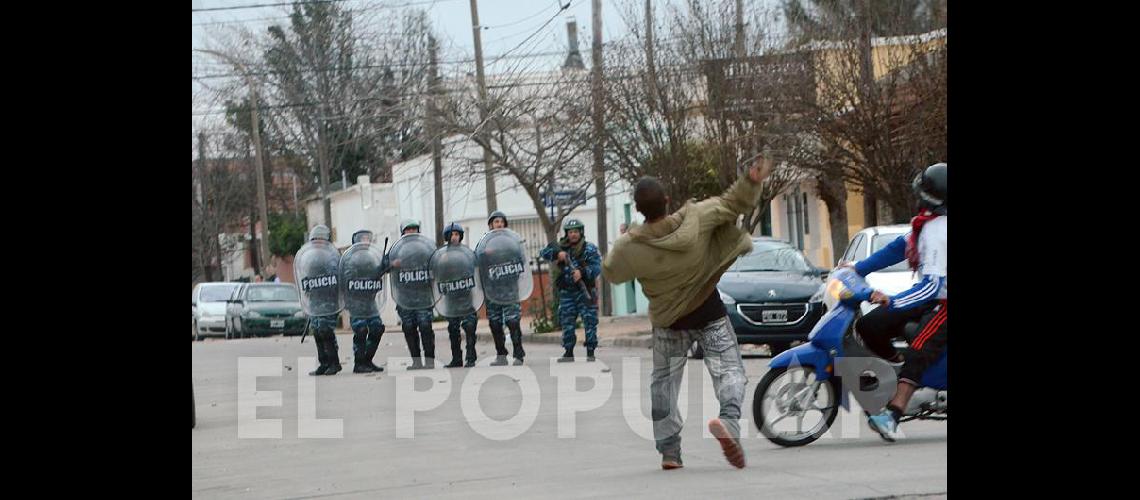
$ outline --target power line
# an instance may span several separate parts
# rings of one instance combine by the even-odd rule
[[[300,73],[331,71],[340,71],[360,69],[376,69],[410,67],[426,67],[428,63],[412,63],[408,64],[398,63],[380,64],[349,66],[335,66],[320,68],[299,69],[294,71]],[[487,64],[493,64],[501,60],[540,57],[565,54],[565,51],[557,51],[539,52],[512,56],[502,55],[493,56]],[[210,74],[199,76],[192,76],[192,79],[202,80],[207,79],[241,77],[242,73],[221,73],[219,74]],[[448,61],[439,61],[438,64],[456,64],[475,63],[474,58]],[[264,71],[251,73],[255,76],[264,76],[274,74],[288,73],[281,71]]]
[[[256,4],[225,7],[206,8],[192,9],[192,12],[222,11],[225,10],[235,10],[257,8],[283,6],[307,4],[328,3],[332,3],[345,1],[347,0],[307,0],[309,1],[297,2],[290,2],[267,4]]]
[[[426,97],[432,95],[429,91],[422,93],[412,93],[392,94],[379,97],[371,97],[348,100],[349,103],[356,103],[381,100],[386,100],[407,97]],[[257,108],[258,110],[277,109],[318,106],[327,103],[317,102],[303,102],[299,103],[294,103],[274,105],[264,105]],[[192,116],[201,116],[225,114],[229,111],[227,110],[212,111],[192,113]],[[452,90],[442,89],[438,92],[442,94],[459,92],[458,88]],[[245,108],[238,110],[244,112]]]
[[[538,16],[547,11],[550,7],[545,7],[534,14],[531,15],[519,20],[504,24],[491,26],[484,26],[484,29],[495,29],[507,27],[517,25],[534,18]]]
[[[513,48],[504,53],[502,57],[504,57],[520,47],[540,32],[545,29],[547,25],[555,19],[560,14],[571,7],[574,1],[572,0],[565,5],[559,5],[559,10],[549,19],[533,33]]]
[[[364,7],[345,9],[343,10],[349,13],[398,8],[419,5],[456,1],[458,0],[432,0],[421,2],[397,5],[376,5]],[[270,17],[247,19],[240,19],[220,21],[212,21],[192,23],[193,26],[221,25],[260,22],[266,21],[290,19],[291,16],[274,16]],[[305,2],[296,2],[300,4]]]

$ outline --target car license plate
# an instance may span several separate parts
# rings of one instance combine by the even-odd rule
[[[762,312],[762,322],[766,323],[783,322],[787,322],[787,310],[766,310]]]
[[[285,320],[281,319],[283,320],[271,320],[270,323],[270,327],[273,328],[284,328],[285,324]]]

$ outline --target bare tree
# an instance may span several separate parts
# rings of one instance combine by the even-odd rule
[[[936,29],[945,26],[945,3],[937,0],[913,0],[901,2],[882,2],[786,0],[783,7],[796,42],[789,51],[812,58],[810,71],[817,91],[811,98],[799,100],[806,110],[799,121],[814,147],[797,148],[797,161],[817,173],[821,196],[829,206],[845,204],[846,185],[855,186],[871,202],[866,223],[877,223],[876,199],[888,206],[894,222],[905,222],[914,204],[909,182],[920,168],[946,158],[946,57],[945,30]]]
[[[905,222],[913,209],[915,200],[909,183],[922,167],[946,159],[946,46],[943,31],[929,34],[884,39],[882,50],[877,51],[876,66],[888,69],[868,83],[860,74],[865,63],[857,42],[838,42],[815,47],[817,64],[816,73],[819,84],[819,97],[812,105],[813,111],[809,115],[815,125],[815,135],[820,146],[816,155],[821,172],[839,170],[845,182],[857,187],[870,197],[880,200],[888,206],[894,222]]]
[[[383,181],[391,180],[390,163],[418,155],[426,150],[423,135],[423,108],[428,61],[425,41],[431,28],[423,11],[396,12],[345,8],[336,3],[293,3],[286,25],[271,25],[263,35],[239,28],[215,35],[213,41],[217,49],[242,62],[255,73],[261,83],[266,132],[278,155],[303,161],[286,162],[302,169],[296,176],[326,195],[332,180],[342,173],[351,180],[362,174]],[[331,205],[325,196],[325,218],[330,217]]]
[[[585,203],[595,182],[589,155],[594,137],[589,119],[589,82],[585,71],[571,71],[527,74],[514,72],[498,75],[488,87],[487,118],[480,121],[477,107],[479,101],[475,86],[461,79],[441,113],[442,129],[464,135],[477,144],[490,150],[494,165],[488,170],[497,176],[509,176],[525,191],[531,200],[549,243],[555,242],[562,222],[576,208]],[[482,154],[477,158],[463,158],[452,175],[467,177],[483,175]],[[553,217],[545,205],[545,195],[552,196],[556,191],[580,193],[557,205]]]
[[[670,5],[667,26],[649,25],[653,32],[665,34],[664,39],[648,39],[649,30],[639,29],[637,4],[627,4],[623,15],[631,29],[631,40],[609,47],[611,75],[606,87],[610,116],[608,161],[628,183],[644,175],[659,177],[669,189],[669,196],[678,203],[719,194],[739,176],[744,160],[763,150],[777,160],[788,157],[780,138],[786,134],[780,121],[769,119],[781,110],[772,108],[758,114],[725,107],[726,94],[749,94],[738,87],[759,88],[767,75],[733,63],[740,48],[752,52],[760,51],[768,39],[764,12],[753,12],[745,32],[738,31],[734,14],[735,2],[725,1],[711,3],[689,0],[683,8]],[[752,233],[765,216],[772,199],[807,175],[787,161],[777,161],[777,166],[767,181],[756,209],[742,220],[742,227]],[[738,70],[725,78],[726,67]]]
[[[346,8],[334,2],[320,3],[298,3],[285,10],[287,21],[258,34],[242,26],[222,28],[211,32],[210,47],[238,61],[253,74],[260,88],[263,143],[273,166],[281,165],[290,170],[301,194],[315,191],[325,194],[341,173],[354,181],[358,175],[369,175],[374,181],[391,181],[391,164],[426,152],[424,116],[428,61],[426,40],[431,27],[424,11],[360,8]],[[244,94],[239,81],[215,85],[216,100],[228,100]],[[284,201],[293,199],[292,189],[266,195]],[[227,103],[238,111],[248,108],[247,100]],[[236,128],[248,132],[249,127],[238,120]],[[325,198],[325,218],[332,208]]]
[[[195,147],[201,152],[194,162],[192,204],[192,254],[195,272],[192,281],[211,281],[223,279],[215,271],[220,271],[221,263],[236,251],[239,239],[224,236],[233,233],[240,233],[242,224],[248,222],[254,206],[251,187],[252,171],[245,160],[239,136],[216,130],[209,133],[203,132],[194,139]]]

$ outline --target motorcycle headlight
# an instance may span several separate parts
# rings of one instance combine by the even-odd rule
[[[831,310],[835,308],[841,299],[848,297],[851,293],[841,281],[837,279],[832,279],[826,284],[826,288],[822,290],[822,300],[827,308],[827,310]]]
[[[261,314],[256,311],[250,310],[252,311],[248,311],[247,316],[251,318],[261,318],[262,316]]]
[[[736,302],[734,298],[727,294],[717,289],[721,300],[723,304],[735,304]]]
[[[303,310],[300,310],[295,313],[294,314],[293,316],[297,318],[301,318],[305,317],[305,314]]]

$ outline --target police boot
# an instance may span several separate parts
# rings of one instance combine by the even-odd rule
[[[365,332],[358,332],[353,335],[352,340],[353,344],[354,366],[353,373],[370,373],[373,371],[371,367],[367,362],[366,357],[367,350],[366,345],[366,336]]]
[[[465,358],[467,367],[472,367],[476,364],[477,356],[475,345],[477,341],[476,329],[475,324],[468,324],[465,330],[466,339]]]
[[[335,334],[336,333],[330,332],[326,335],[326,356],[329,361],[329,367],[323,375],[334,375],[338,373],[343,369],[339,361],[338,347]]]
[[[507,355],[497,355],[495,360],[489,366],[504,366],[508,364]]]
[[[420,357],[421,353],[420,348],[420,342],[418,334],[414,328],[405,328],[403,330],[409,351],[413,363],[407,367],[407,370],[415,370],[422,369],[423,365]]]
[[[449,331],[449,337],[452,360],[444,367],[448,368],[461,367],[463,363],[462,360],[462,353],[460,344],[461,340],[459,334],[458,327],[455,332]]]
[[[512,343],[513,356],[515,359],[514,365],[522,365],[525,354],[522,344],[522,337],[521,328],[516,324],[518,323],[507,323],[510,328],[510,336]]]
[[[569,348],[565,350],[564,355],[556,360],[560,363],[567,362],[574,362],[573,348]]]
[[[317,376],[324,375],[329,368],[325,351],[323,346],[324,342],[320,336],[314,334],[314,341],[316,345],[319,365],[317,369],[308,374],[312,376]]]
[[[449,368],[461,367],[463,365],[462,354],[458,332],[449,338],[452,358],[453,359],[444,367]]]
[[[505,346],[505,335],[502,323],[490,322],[489,324],[497,355],[502,356],[506,356],[508,352]]]
[[[420,334],[424,352],[424,369],[435,369],[435,356],[434,333],[430,328],[430,322],[428,328],[421,329]]]
[[[590,362],[594,362],[596,361],[593,348],[589,348],[588,350],[587,348],[587,361]]]
[[[367,338],[366,345],[365,361],[374,372],[383,372],[384,368],[376,365],[373,360],[379,346],[383,333],[382,329],[379,333],[374,334],[370,333]]]

